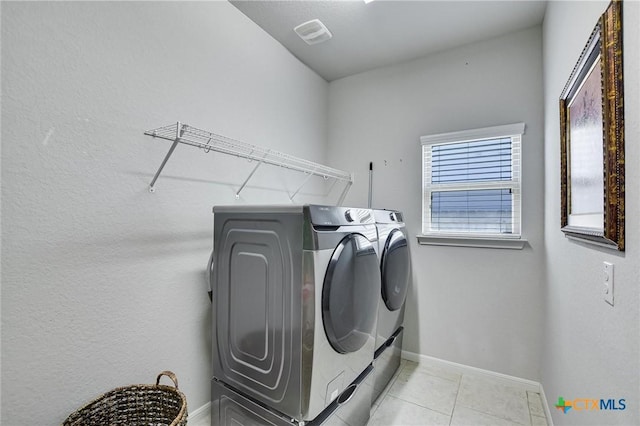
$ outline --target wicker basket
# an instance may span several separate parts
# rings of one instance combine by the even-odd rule
[[[104,394],[73,413],[64,421],[63,426],[182,426],[187,425],[187,408],[186,397],[178,388],[178,383],[175,374],[169,371],[164,371],[158,375],[155,385],[134,385],[117,388]],[[168,376],[173,382],[175,387],[158,384],[162,376]]]

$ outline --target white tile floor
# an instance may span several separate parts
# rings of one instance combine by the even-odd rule
[[[373,405],[368,426],[399,426],[422,425],[471,426],[548,426],[539,394],[528,390],[517,382],[500,379],[485,375],[462,374],[442,367],[403,360],[400,368],[383,393]],[[189,421],[189,426],[210,426],[210,413],[203,413],[194,421]]]
[[[538,426],[547,425],[543,407],[539,394],[528,390],[517,382],[484,375],[463,374],[440,367],[403,360],[401,367],[383,393],[374,404],[368,426],[440,425],[453,426],[471,425],[476,426]]]

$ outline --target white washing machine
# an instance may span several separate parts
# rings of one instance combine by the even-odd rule
[[[218,384],[293,422],[308,422],[315,419],[353,384],[373,361],[380,289],[380,277],[377,250],[377,234],[372,211],[365,209],[305,205],[299,206],[214,206],[214,252],[211,275],[213,306],[213,389]],[[212,399],[213,404],[221,404],[219,399]]]
[[[409,246],[402,213],[398,211],[384,210],[373,210],[378,233],[378,250],[380,261],[381,289],[376,334],[376,341],[373,402],[378,398],[400,365],[401,359],[405,302],[411,279],[411,268]]]

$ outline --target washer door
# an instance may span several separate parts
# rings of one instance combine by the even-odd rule
[[[381,260],[382,294],[383,301],[389,310],[394,311],[401,308],[405,300],[409,284],[410,258],[407,239],[402,231],[398,229],[394,229],[389,235],[386,241]]]
[[[332,347],[339,353],[347,353],[354,352],[363,347],[372,334],[377,316],[377,301],[380,288],[380,278],[377,257],[373,244],[361,234],[351,234],[342,239],[334,251],[328,266],[323,285],[322,296],[322,313],[325,332]]]

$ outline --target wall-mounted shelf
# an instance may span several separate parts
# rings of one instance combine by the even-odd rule
[[[236,192],[236,199],[258,168],[263,164],[268,164],[300,172],[307,175],[300,186],[290,197],[291,201],[313,175],[327,179],[345,182],[345,187],[338,200],[337,205],[342,203],[353,181],[352,175],[348,172],[336,169],[273,150],[249,144],[184,124],[177,121],[177,123],[144,132],[145,135],[168,140],[173,142],[169,150],[158,169],[149,186],[150,193],[155,191],[155,184],[164,167],[178,144],[184,144],[202,149],[206,153],[213,151],[255,161],[256,165]]]

